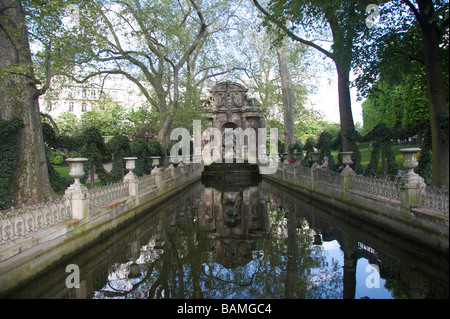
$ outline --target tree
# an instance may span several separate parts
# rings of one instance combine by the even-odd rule
[[[448,123],[449,119],[448,104],[448,94],[445,89],[445,83],[442,66],[443,66],[440,45],[444,34],[448,34],[449,18],[448,3],[438,1],[438,4],[434,4],[432,0],[416,0],[417,6],[408,0],[402,0],[410,9],[413,13],[420,27],[422,34],[422,40],[427,83],[427,89],[429,102],[430,120],[432,140],[432,184],[436,186],[444,186],[449,187],[449,162]]]
[[[167,147],[169,130],[173,117],[179,106],[180,88],[180,74],[188,59],[205,37],[207,26],[201,9],[194,0],[183,3],[174,1],[142,2],[138,0],[128,1],[118,1],[104,2],[79,2],[80,14],[79,31],[68,35],[64,46],[58,48],[65,57],[65,63],[72,66],[64,75],[71,77],[78,82],[83,82],[94,76],[114,74],[121,74],[134,83],[152,106],[157,109],[161,117],[161,127],[158,133],[158,139],[163,147]]]
[[[394,135],[393,130],[388,127],[383,123],[380,123],[373,128],[363,139],[363,141],[369,141],[373,142],[373,148],[371,154],[371,159],[366,171],[365,170],[365,174],[371,176],[378,176],[378,164],[380,156],[380,152],[381,150],[382,169],[382,173],[385,178],[388,175],[395,176],[397,175],[398,169],[395,158],[395,156],[391,148],[391,141]]]
[[[297,124],[301,125],[305,122],[312,120],[315,114],[306,107],[308,89],[306,81],[310,77],[304,61],[307,51],[307,47],[300,43],[281,40],[276,42],[277,34],[270,32],[261,32],[253,27],[263,21],[261,15],[253,15],[255,8],[250,2],[239,7],[241,14],[236,21],[229,22],[233,35],[227,39],[227,46],[235,48],[235,53],[230,60],[234,63],[235,67],[233,74],[238,82],[242,81],[249,89],[249,93],[254,95],[260,103],[260,110],[266,116],[266,126],[278,128],[279,134],[285,136],[284,152],[288,152],[289,145],[294,144],[298,135],[304,137],[303,131],[295,130]]]
[[[51,75],[48,67],[45,83],[39,88],[40,83],[35,76],[33,69],[25,13],[21,1],[17,0],[5,0],[0,3],[0,75],[2,79],[0,86],[0,114],[2,119],[6,120],[15,116],[21,119],[24,125],[18,132],[18,160],[15,179],[11,186],[13,190],[15,205],[29,202],[46,200],[55,195],[51,187],[48,172],[38,101],[38,97],[46,91],[50,84]],[[47,63],[50,56],[46,55]]]
[[[328,157],[329,162],[328,167],[329,169],[333,169],[335,168],[335,164],[334,159],[331,153],[333,146],[335,138],[335,136],[334,136],[328,132],[324,131],[320,135],[317,142],[317,149],[320,150],[320,158],[322,161],[324,157]]]
[[[161,119],[158,140],[164,149],[168,147],[170,129],[177,112],[179,111],[183,94],[190,100],[186,93],[213,75],[211,70],[218,69],[219,65],[207,65],[210,61],[204,61],[201,48],[205,45],[208,36],[218,29],[213,26],[220,25],[227,17],[227,3],[221,2],[175,1],[171,0],[149,1],[132,0],[128,1],[117,0],[106,2],[79,2],[80,15],[78,31],[67,35],[64,45],[59,48],[66,64],[72,66],[61,74],[72,77],[75,81],[83,82],[94,76],[114,74],[122,74],[136,85],[152,107],[158,111]]]
[[[389,128],[399,130],[408,131],[409,135],[405,138],[418,134],[422,136],[423,132],[422,127],[418,127],[417,124],[425,120],[429,121],[428,102],[426,90],[426,84],[421,76],[412,74],[404,76],[398,75],[396,83],[391,83],[382,78],[372,86],[366,100],[362,103],[364,124],[364,132],[368,133],[377,125],[383,123]]]
[[[291,76],[289,71],[287,58],[286,53],[286,45],[282,42],[276,49],[277,53],[281,83],[283,102],[283,116],[284,120],[285,142],[285,152],[289,152],[289,146],[295,144],[294,127],[294,98],[292,90],[292,85]]]
[[[365,16],[365,3],[354,1],[304,1],[300,0],[296,1],[274,0],[269,3],[270,12],[266,10],[255,0],[252,1],[270,22],[275,24],[279,29],[283,30],[283,35],[287,35],[294,40],[309,46],[317,50],[333,61],[336,67],[338,78],[339,108],[340,114],[342,142],[344,151],[352,150],[352,144],[347,135],[350,132],[354,131],[354,125],[351,107],[350,88],[350,79],[349,77],[354,48],[353,43],[358,34],[364,26]],[[328,50],[312,41],[297,35],[292,31],[300,25],[304,27],[309,25],[310,30],[323,28],[327,25],[331,31],[332,39],[332,50]],[[285,24],[287,20],[292,21],[292,25],[286,28]]]
[[[444,185],[448,188],[448,178],[449,174],[448,165],[449,159],[448,136],[448,35],[449,17],[448,4],[442,1],[418,0],[414,2],[407,0],[394,0],[386,2],[380,9],[382,28],[373,28],[370,33],[371,41],[365,43],[366,53],[362,58],[366,61],[360,62],[360,74],[357,81],[358,88],[364,95],[374,87],[369,86],[378,81],[384,81],[384,85],[395,87],[403,86],[402,90],[414,88],[426,87],[428,114],[431,130],[432,156],[432,184],[438,186]],[[406,104],[411,106],[420,100],[410,101]],[[404,80],[409,80],[403,87]]]

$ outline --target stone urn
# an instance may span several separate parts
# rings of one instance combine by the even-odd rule
[[[294,152],[294,158],[295,162],[299,162],[301,159],[303,153],[301,152]]]
[[[343,164],[347,166],[351,164],[352,162],[352,157],[353,151],[349,151],[347,152],[343,152],[339,153],[342,155],[342,160]]]
[[[315,168],[320,165],[318,163],[319,160],[320,152],[314,152],[310,153],[313,163],[313,168]]]
[[[414,173],[414,168],[418,167],[417,153],[421,151],[421,149],[419,148],[404,148],[399,150],[399,152],[403,154],[404,158],[403,166],[408,170],[407,175],[416,175],[415,171]]]
[[[401,185],[400,192],[400,201],[404,209],[409,212],[410,207],[417,205],[420,201],[420,190],[426,185],[423,178],[419,175],[414,172],[414,168],[418,166],[417,154],[422,149],[418,148],[406,148],[398,150],[404,155],[404,161],[403,165],[408,171],[400,180]]]
[[[352,164],[352,157],[353,151],[349,151],[345,152],[341,152],[338,154],[342,155],[342,161],[345,166],[343,170],[341,171],[341,175],[351,175],[355,174],[353,170],[349,165]]]
[[[154,174],[160,175],[160,169],[158,168],[159,164],[159,162],[161,158],[160,156],[155,156],[151,157],[152,159],[152,163],[154,167],[151,172],[152,176]]]
[[[88,162],[88,158],[70,158],[66,159],[66,161],[69,165],[70,169],[69,174],[69,176],[75,180],[75,185],[79,185],[80,184],[80,180],[84,175],[84,163]]]
[[[158,167],[160,162],[161,157],[159,156],[153,156],[151,157],[152,161],[152,164],[156,167]]]
[[[124,157],[124,159],[126,163],[126,169],[130,172],[132,172],[135,168],[135,162],[137,159],[137,157]]]

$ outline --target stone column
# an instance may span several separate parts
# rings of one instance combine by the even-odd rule
[[[312,152],[311,155],[313,163],[312,167],[311,168],[311,176],[314,190],[316,187],[316,183],[318,180],[318,173],[317,171],[319,166],[318,162],[320,154],[320,152]]]
[[[129,192],[129,196],[133,196],[134,197],[138,195],[138,180],[136,176],[133,172],[135,168],[135,162],[137,159],[137,157],[125,157],[124,159],[126,162],[126,168],[129,172],[128,173],[124,178],[124,182],[128,182]]]
[[[155,186],[156,184],[159,188],[161,184],[161,172],[159,168],[158,167],[160,158],[162,157],[158,156],[154,156],[150,158],[152,158],[153,162],[152,162],[154,166],[155,166],[151,172],[151,175],[155,175]]]
[[[352,183],[353,179],[356,174],[353,169],[349,166],[352,162],[352,157],[353,151],[350,151],[346,152],[341,152],[340,155],[341,153],[343,159],[343,163],[345,166],[340,175],[341,179],[341,189],[342,193],[345,193],[346,189],[348,189]]]
[[[184,177],[184,166],[183,161],[179,161],[181,162],[178,164],[178,166],[180,169],[180,173],[181,177]]]
[[[175,168],[173,164],[173,159],[171,156],[169,159],[169,167],[167,168],[171,175],[171,177],[174,181],[176,179]]]
[[[414,172],[414,168],[418,165],[417,157],[417,153],[422,149],[418,148],[405,148],[399,150],[404,156],[404,160],[403,165],[408,171],[400,180],[401,185],[400,188],[400,200],[402,208],[407,211],[413,206],[418,204],[420,200],[420,189],[426,185],[423,178]]]
[[[85,158],[68,158],[65,162],[69,163],[70,169],[69,176],[73,178],[75,181],[70,187],[66,189],[64,197],[69,199],[71,201],[72,215],[73,219],[81,220],[85,219],[86,221],[89,217],[89,196],[88,189],[84,185],[80,183],[80,179],[84,176],[84,163],[89,160]]]

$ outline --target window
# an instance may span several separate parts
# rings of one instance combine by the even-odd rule
[[[118,97],[117,91],[112,91],[112,98],[115,100],[117,100],[117,95]]]
[[[91,90],[91,99],[95,99],[96,97],[96,92],[93,88],[93,90]]]
[[[84,103],[82,105],[82,112],[86,112],[87,110],[87,105],[88,104]]]
[[[88,89],[84,88],[82,90],[82,99],[86,99],[87,97],[87,90]]]
[[[52,103],[51,101],[47,101],[46,111],[49,112],[53,111],[52,110]]]
[[[73,112],[74,110],[74,103],[73,102],[69,102],[69,112]]]

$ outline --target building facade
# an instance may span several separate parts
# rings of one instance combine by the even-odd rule
[[[128,111],[144,106],[149,106],[149,104],[135,84],[130,81],[123,75],[112,74],[105,76],[97,76],[90,79],[84,83],[79,83],[70,80],[64,77],[55,77],[52,81],[52,86],[46,93],[39,98],[40,112],[51,115],[54,119],[63,113],[68,112],[72,113],[79,117],[85,112],[94,110],[103,103],[116,103],[122,106]]]

